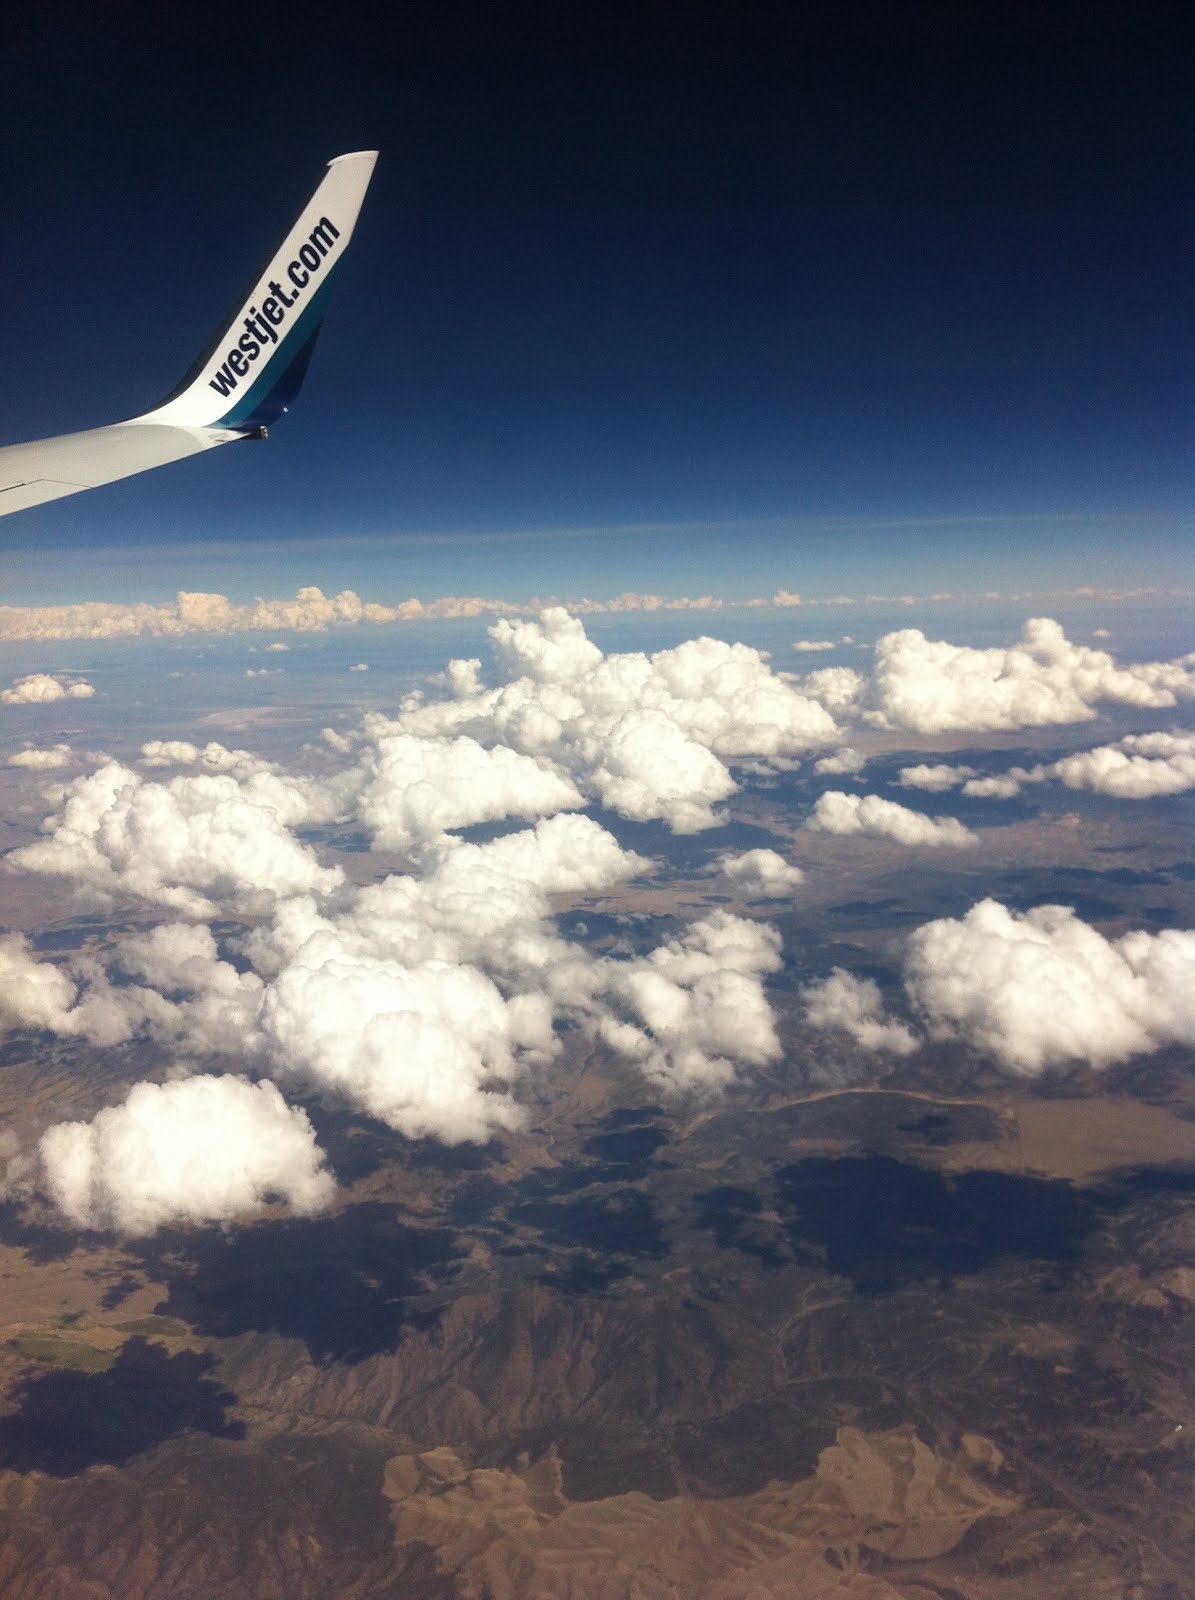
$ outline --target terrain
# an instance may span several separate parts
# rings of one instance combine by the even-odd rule
[[[343,1186],[335,1213],[313,1220],[274,1218],[235,1230],[173,1229],[141,1242],[67,1235],[31,1203],[3,1208],[0,1592],[13,1600],[263,1596],[345,1597],[804,1600],[808,1597],[1179,1597],[1192,1594],[1195,1277],[1195,1095],[1177,1063],[1014,1090],[935,1088],[933,1060],[876,1084],[785,1095],[782,1076],[686,1114],[643,1101],[642,1087],[595,1054],[545,1084],[533,1127],[482,1148],[411,1143],[318,1102],[308,1106]],[[12,1044],[4,1079],[18,1098],[27,1067]]]

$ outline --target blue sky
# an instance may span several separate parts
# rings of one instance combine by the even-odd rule
[[[1029,19],[944,8],[801,7],[788,21],[713,7],[547,20],[519,7],[404,10],[400,26],[342,18],[272,40],[259,72],[242,26],[229,36],[195,19],[87,17],[54,6],[15,26],[2,111],[10,231],[0,274],[5,369],[0,437],[16,440],[138,412],[169,388],[335,152],[376,145],[382,157],[305,393],[268,447],[189,463],[6,521],[3,599],[24,602],[203,586],[234,594],[307,581],[385,593],[757,593],[777,584],[815,591],[1182,581],[1190,523],[1189,213],[1182,183],[1191,140],[1176,10],[1048,8]],[[88,563],[55,563],[54,551],[94,551]]]

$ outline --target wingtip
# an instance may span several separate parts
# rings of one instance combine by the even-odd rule
[[[372,165],[378,159],[378,150],[362,150],[343,154],[331,159],[328,163],[329,167],[352,161],[367,161]]]

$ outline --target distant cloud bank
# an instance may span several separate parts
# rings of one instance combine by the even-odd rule
[[[810,610],[874,605],[911,607],[919,602],[1029,600],[1029,594],[1003,595],[994,591],[973,597],[864,594],[805,597],[781,587],[768,596],[733,598],[713,595],[679,596],[626,592],[607,599],[572,597],[562,601],[531,598],[522,603],[486,596],[450,595],[424,601],[414,596],[391,602],[366,601],[350,588],[328,597],[318,586],[303,586],[292,597],[236,602],[219,593],[180,591],[173,600],[159,603],[87,601],[61,605],[27,606],[0,605],[0,642],[131,639],[138,637],[176,638],[257,633],[316,633],[362,626],[499,616],[536,617],[547,605],[562,604],[575,616],[643,613],[708,613],[744,609]],[[1117,602],[1152,595],[1153,590],[1104,591],[1083,588],[1062,592],[1066,597]],[[799,653],[818,653],[856,644],[849,634],[837,640],[821,639],[794,641],[793,650]],[[277,639],[261,648],[280,653],[289,647]],[[1110,637],[1107,629],[1095,629],[1092,637]],[[1191,598],[1175,592],[1172,599]]]

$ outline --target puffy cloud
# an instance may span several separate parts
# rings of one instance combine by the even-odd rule
[[[716,871],[751,898],[786,898],[803,879],[804,875],[800,868],[788,862],[775,850],[760,848],[740,853],[725,852],[717,857]]]
[[[369,665],[363,662],[359,662],[351,665],[348,670],[355,673],[364,673],[369,671]]]
[[[7,758],[7,765],[30,770],[56,770],[68,765],[72,758],[71,746],[61,743],[49,748],[26,748],[14,753]]]
[[[996,776],[971,778],[962,785],[962,792],[965,796],[973,798],[1006,799],[1016,797],[1021,791],[1024,774],[1018,776],[1019,769],[1013,769],[1008,773]]]
[[[38,1146],[48,1191],[65,1217],[76,1226],[143,1236],[168,1223],[228,1222],[260,1210],[266,1202],[280,1196],[299,1214],[312,1214],[330,1205],[335,1187],[304,1111],[288,1106],[270,1081],[253,1084],[234,1076],[198,1076],[162,1084],[138,1083],[121,1105],[103,1110],[90,1122],[59,1123],[45,1132]]]
[[[782,1054],[773,1018],[763,987],[763,976],[780,968],[779,935],[769,927],[719,911],[695,923],[678,938],[612,973],[610,993],[615,1012],[601,1024],[601,1035],[614,1050],[634,1061],[647,1079],[660,1091],[705,1093],[722,1088],[734,1075],[737,1064],[762,1065]]]
[[[688,736],[666,713],[658,711],[628,711],[606,735],[603,743],[600,762],[592,772],[591,781],[603,805],[637,821],[665,817],[676,833],[691,833],[715,826],[718,820],[712,805],[734,793],[738,786],[725,765],[704,746]]]
[[[865,1049],[887,1051],[904,1057],[918,1049],[920,1041],[906,1024],[885,1016],[879,985],[873,980],[859,978],[836,966],[827,978],[803,986],[800,991],[806,1023],[815,1028],[844,1030]]]
[[[243,782],[228,774],[180,776],[163,783],[150,782],[114,761],[66,786],[62,810],[45,824],[48,837],[11,853],[10,862],[26,870],[61,875],[104,896],[122,892],[200,917],[215,914],[215,897],[248,906],[278,895],[331,892],[344,880],[339,868],[322,868],[313,853],[287,831],[286,822],[312,820],[317,813],[310,789],[260,769]]]
[[[867,680],[853,668],[839,667],[824,668],[806,675],[798,680],[801,693],[821,705],[834,717],[848,717],[856,714],[860,697],[866,687]]]
[[[534,621],[500,620],[490,631],[503,684],[485,690],[476,661],[452,663],[447,676],[453,696],[433,703],[411,696],[394,723],[366,720],[371,737],[387,731],[425,738],[464,733],[487,746],[499,744],[551,764],[584,794],[635,819],[663,818],[679,833],[714,825],[713,806],[736,790],[731,763],[786,758],[831,741],[838,730],[825,708],[772,671],[761,651],[704,637],[649,656],[639,653],[605,655],[587,637],[579,620],[560,608],[550,608]]]
[[[1129,735],[1113,744],[1096,747],[1029,769],[1014,767],[999,776],[969,779],[963,786],[965,796],[1002,799],[1016,797],[1025,785],[1057,780],[1073,790],[1087,790],[1120,799],[1144,799],[1181,793],[1195,787],[1195,733],[1180,731]]]
[[[260,668],[250,668],[246,670],[244,675],[248,678],[265,678],[280,675],[284,669],[280,668],[275,668],[264,667]]]
[[[320,915],[311,899],[288,901],[248,945],[256,966],[269,980],[260,1009],[263,1048],[279,1076],[296,1075],[342,1095],[410,1136],[431,1134],[449,1143],[483,1139],[524,1119],[510,1088],[529,1066],[557,1053],[552,1019],[559,1009],[590,1019],[603,1014],[599,997],[610,980],[609,966],[554,933],[549,896],[610,887],[648,865],[590,819],[564,814],[481,845],[444,840],[439,861],[422,875],[394,875],[361,891],[350,910],[334,920]]]
[[[891,801],[873,795],[861,796],[838,791],[828,791],[819,797],[813,812],[803,825],[808,829],[841,835],[864,834],[872,837],[889,838],[908,846],[963,847],[977,842],[977,836],[954,817],[932,818]]]
[[[75,986],[56,966],[37,962],[27,938],[17,933],[0,937],[0,1019],[16,1026],[62,1032],[61,1020],[72,1007],[76,998]]]
[[[148,767],[167,767],[177,765],[191,765],[198,761],[200,756],[200,749],[189,741],[175,740],[157,740],[144,743],[141,747],[141,764]]]
[[[801,640],[794,642],[792,647],[795,652],[802,653],[814,653],[830,651],[836,648],[836,642],[832,640]]]
[[[345,1095],[380,1120],[412,1137],[432,1134],[446,1142],[484,1141],[494,1130],[519,1126],[524,1115],[507,1090],[519,1071],[514,1047],[525,1042],[520,1007],[509,1005],[492,979],[471,966],[432,961],[405,964],[356,952],[330,928],[315,932],[265,991],[260,1022],[269,1047],[287,1076],[298,1076]]]
[[[92,698],[95,694],[95,688],[83,679],[71,681],[61,676],[53,676],[42,673],[35,673],[14,681],[12,686],[0,692],[0,702],[10,705],[54,703],[65,698],[76,699]]]
[[[963,730],[1005,730],[1090,720],[1098,703],[1109,701],[1139,707],[1168,707],[1195,694],[1195,655],[1167,662],[1117,664],[1108,652],[1070,643],[1059,624],[1045,617],[1026,621],[1019,644],[1008,649],[978,649],[931,640],[914,628],[882,636],[875,646],[873,670],[863,701],[866,719],[879,726],[931,734]]]
[[[0,937],[0,1030],[13,1027],[45,1030],[63,1038],[80,1038],[97,1047],[111,1047],[144,1032],[169,1045],[183,1044],[188,1052],[229,1052],[244,1056],[254,1052],[256,1015],[263,983],[254,972],[241,973],[217,957],[216,944],[208,928],[168,923],[145,935],[132,936],[121,944],[118,965],[128,974],[145,978],[148,984],[113,983],[100,962],[88,954],[75,955],[64,968],[38,960],[23,935]],[[162,989],[181,997],[169,1000]]]
[[[1045,775],[1055,777],[1073,790],[1090,790],[1122,799],[1141,799],[1183,792],[1195,787],[1195,732],[1156,732],[1142,735],[1131,735],[1114,744],[1099,747],[1063,758],[1042,770]]]
[[[960,1039],[1029,1077],[1054,1064],[1080,1059],[1101,1067],[1174,1042],[1195,1044],[1195,932],[1167,930],[1155,935],[1137,930],[1111,942],[1064,906],[1043,906],[1021,915],[988,898],[976,905],[960,920],[944,919],[925,924],[910,937],[905,967],[905,987],[935,1038]]]
[[[446,830],[509,817],[532,818],[581,807],[585,801],[574,785],[540,762],[501,745],[487,749],[470,737],[419,738],[404,734],[382,734],[366,759],[369,776],[358,797],[358,814],[372,831],[377,847],[396,850],[434,838]]]
[[[897,784],[902,787],[916,788],[932,792],[944,792],[976,776],[976,769],[965,765],[923,764],[900,768]]]
[[[814,765],[814,774],[821,776],[839,775],[846,776],[856,776],[862,773],[866,766],[866,758],[857,750],[849,746],[845,746],[833,754],[819,759]]]

